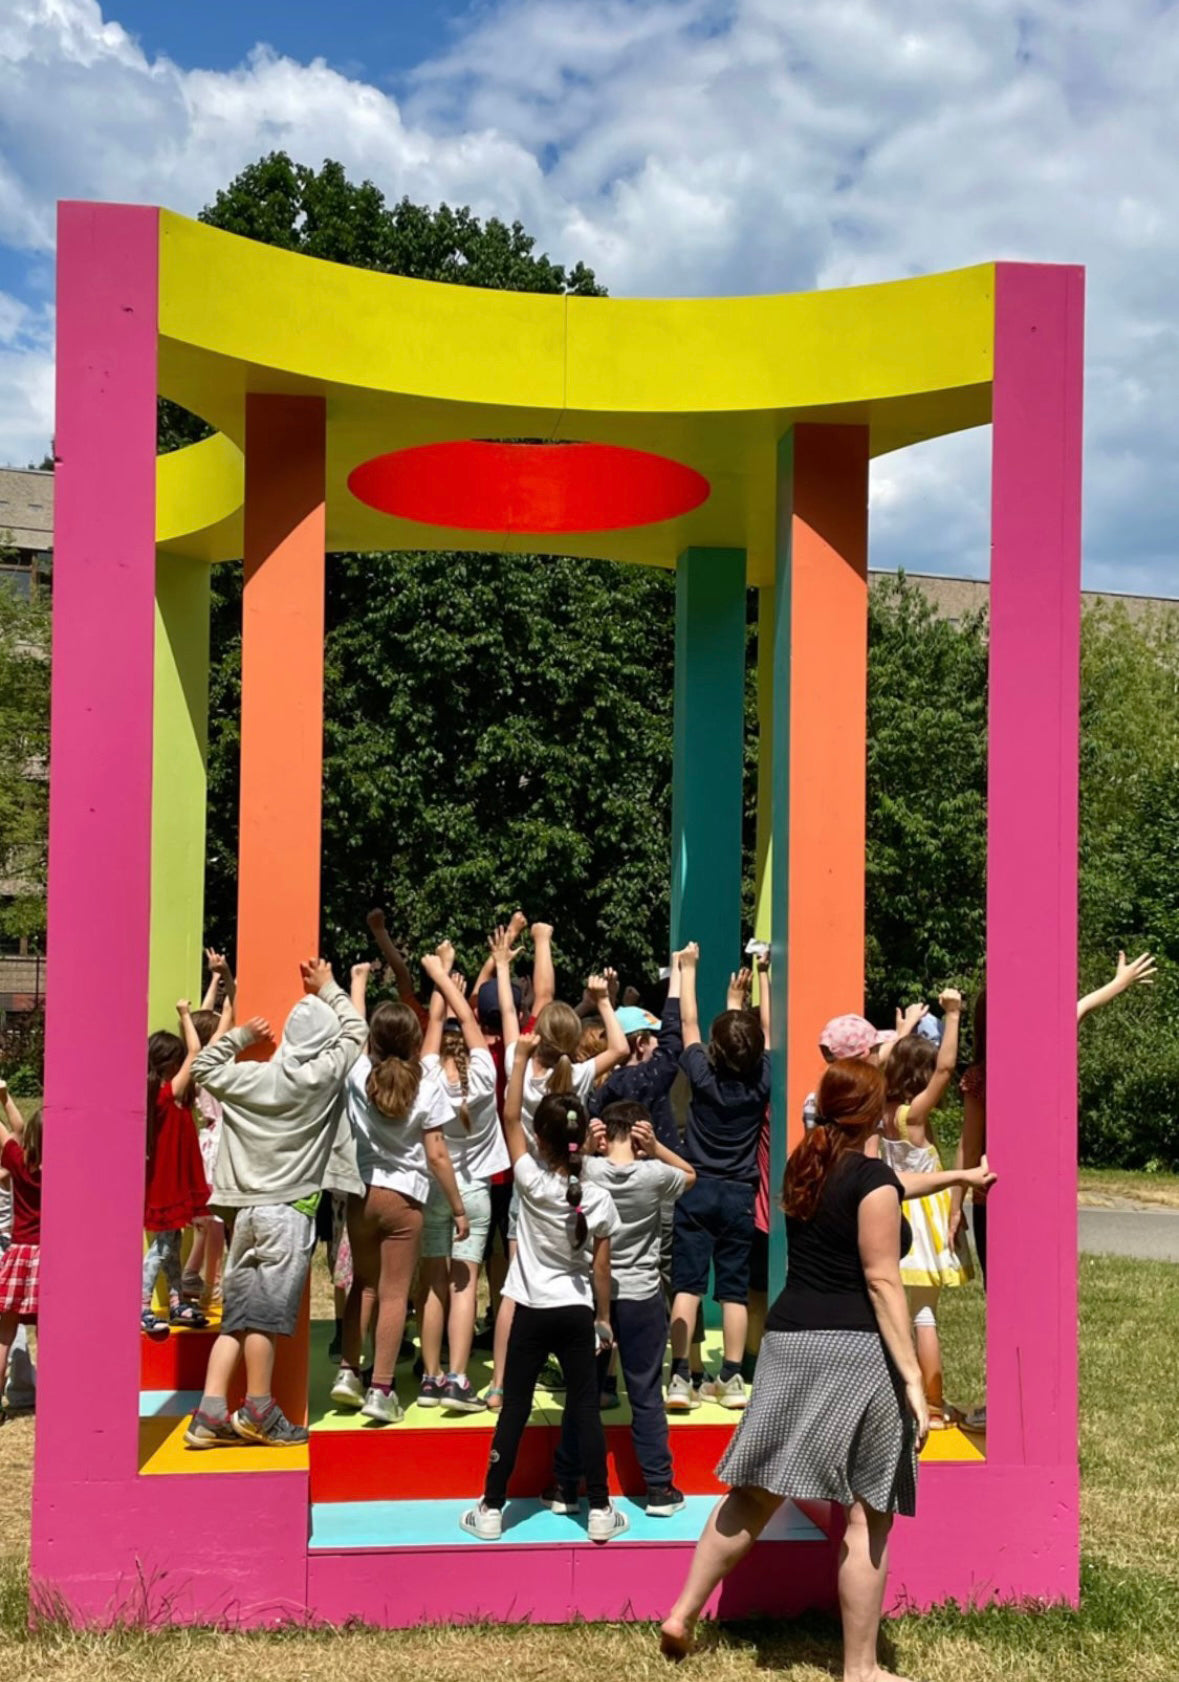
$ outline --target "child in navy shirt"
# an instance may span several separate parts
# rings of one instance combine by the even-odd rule
[[[628,1039],[629,1061],[613,1069],[588,1100],[591,1116],[602,1117],[608,1106],[624,1101],[640,1104],[649,1112],[650,1121],[658,1141],[674,1153],[680,1149],[680,1136],[670,1104],[670,1093],[679,1072],[682,1052],[680,952],[672,953],[667,1000],[660,1020],[637,1006],[624,1006],[617,1012],[618,1022]]]
[[[701,1043],[696,994],[697,946],[691,945],[680,955],[684,1051],[681,1062],[692,1088],[684,1155],[697,1172],[697,1182],[676,1205],[672,1262],[672,1373],[666,1400],[669,1411],[685,1411],[701,1405],[690,1380],[689,1345],[701,1297],[707,1292],[710,1267],[715,1266],[715,1293],[722,1306],[724,1357],[719,1377],[702,1385],[702,1395],[730,1409],[745,1408],[747,1395],[741,1372],[747,1329],[755,1195],[758,1182],[758,1142],[770,1094],[770,1070],[767,1052],[768,986],[761,986],[761,1015],[750,1010],[727,1010],[714,1020],[707,1049]]]

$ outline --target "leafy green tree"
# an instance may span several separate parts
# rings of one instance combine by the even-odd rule
[[[44,599],[25,600],[0,583],[0,937],[29,937],[38,945],[44,937],[47,854],[49,689],[50,685],[50,630],[48,605]]]

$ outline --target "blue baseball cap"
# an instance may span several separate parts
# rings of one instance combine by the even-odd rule
[[[661,1020],[639,1006],[623,1006],[616,1013],[619,1024],[626,1036],[647,1032],[658,1032],[661,1027]]]
[[[481,1022],[500,1015],[498,984],[497,980],[488,980],[479,989],[476,1002],[476,1012]],[[521,1007],[522,994],[519,985],[512,982],[512,995],[517,1010]]]

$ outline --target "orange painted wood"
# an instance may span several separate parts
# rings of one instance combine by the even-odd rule
[[[790,642],[787,1045],[786,1093],[789,1146],[802,1135],[801,1106],[822,1073],[818,1039],[824,1023],[835,1015],[864,1009],[864,867],[866,782],[868,428],[803,425],[794,429],[790,524]]]
[[[299,963],[317,954],[319,939],[322,799],[325,494],[325,407],[323,399],[256,394],[246,397],[246,423],[238,931],[239,1021],[258,1014],[267,1018],[276,1036],[300,991]],[[273,1389],[288,1418],[307,1421],[309,1315],[307,1297],[294,1338],[279,1340]]]

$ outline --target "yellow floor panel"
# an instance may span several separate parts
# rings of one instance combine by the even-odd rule
[[[966,1432],[957,1427],[950,1427],[945,1429],[932,1430],[920,1458],[922,1463],[972,1462],[985,1463],[985,1433]]]
[[[144,1475],[169,1475],[198,1473],[308,1471],[309,1453],[306,1445],[298,1447],[266,1448],[244,1444],[239,1447],[194,1451],[186,1448],[182,1439],[189,1420],[163,1417],[140,1420],[140,1473]]]

